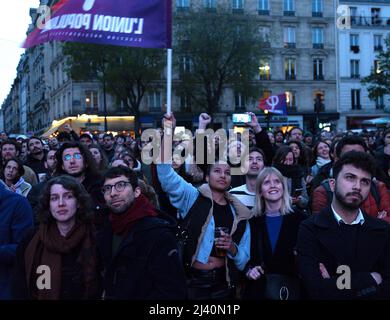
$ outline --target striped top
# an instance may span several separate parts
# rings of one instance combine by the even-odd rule
[[[245,184],[238,187],[231,189],[229,192],[238,198],[247,208],[251,210],[254,206],[255,202],[255,192],[249,192],[247,188],[246,184]]]

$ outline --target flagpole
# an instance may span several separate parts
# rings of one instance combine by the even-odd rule
[[[172,50],[173,49],[169,48],[167,50],[167,114],[170,115],[172,110],[171,104],[171,100],[172,82]]]

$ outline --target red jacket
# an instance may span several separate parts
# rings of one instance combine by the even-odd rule
[[[387,217],[382,219],[390,223],[390,194],[387,189],[385,183],[378,181],[376,181],[377,191],[378,189],[380,200],[380,208],[378,208],[374,197],[370,192],[367,198],[362,204],[361,209],[369,215],[373,217],[377,217],[378,213],[383,210],[387,212]],[[319,213],[328,206],[328,199],[327,192],[324,186],[320,185],[314,191],[312,197],[312,213]]]

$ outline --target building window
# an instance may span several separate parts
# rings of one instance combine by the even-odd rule
[[[85,94],[85,98],[86,112],[89,113],[97,113],[98,111],[98,95],[97,91],[92,91],[92,90],[90,91],[86,91]],[[62,111],[63,110],[59,111],[62,112]]]
[[[325,111],[324,99],[325,97],[324,91],[315,91],[314,94],[314,106],[313,110],[316,112],[321,112]]]
[[[323,67],[323,60],[321,59],[314,59],[313,62],[313,79],[316,80],[324,80]]]
[[[381,35],[374,35],[374,51],[382,51],[383,49],[383,36]]]
[[[287,48],[295,48],[296,46],[296,28],[294,27],[285,27],[284,30],[284,47]]]
[[[182,111],[191,111],[191,97],[188,95],[184,94],[180,96],[180,106]]]
[[[243,12],[243,0],[232,0],[232,5],[233,13],[238,13],[242,14]]]
[[[382,21],[380,17],[380,8],[371,8],[371,19],[372,25],[380,25]]]
[[[207,9],[216,9],[216,0],[204,0],[204,7]]]
[[[270,42],[270,28],[267,26],[262,26],[259,28],[260,34],[260,36],[263,42],[268,43]]]
[[[349,7],[350,11],[351,19],[351,23],[352,25],[356,25],[358,21],[357,11],[357,7]]]
[[[351,106],[352,110],[361,110],[360,97],[360,89],[352,89],[351,92]]]
[[[286,100],[287,108],[291,110],[289,111],[296,111],[296,93],[293,91],[287,91],[285,92],[286,96]]]
[[[269,0],[259,0],[259,5],[258,14],[261,15],[269,15]]]
[[[312,38],[313,48],[318,49],[322,49],[324,46],[324,41],[323,28],[316,27],[312,29]]]
[[[245,109],[245,97],[240,93],[235,93],[235,108],[238,109]]]
[[[159,91],[153,91],[148,94],[149,106],[150,111],[160,112],[162,108],[162,101],[161,92]]]
[[[284,0],[284,15],[287,16],[294,16],[295,14],[295,0]]]
[[[271,75],[270,71],[271,71],[270,67],[270,63],[269,59],[260,59],[259,74],[259,79],[262,80],[271,80]]]
[[[360,48],[359,45],[359,35],[357,34],[350,34],[350,50],[354,52],[355,53],[359,53]]]
[[[285,60],[285,76],[286,80],[295,80],[296,78],[296,60],[291,58],[289,58]]]
[[[351,74],[351,78],[359,78],[360,76],[359,64],[359,60],[351,60],[350,62]]]
[[[323,15],[323,0],[312,0],[312,16],[315,17],[322,17]]]
[[[187,56],[183,56],[181,59],[180,64],[180,73],[181,77],[187,73],[188,73],[192,72],[193,68],[193,63],[191,57]]]
[[[384,109],[384,97],[383,95],[375,98],[375,103],[376,109]]]
[[[178,11],[188,11],[190,6],[190,0],[176,0],[176,7]]]

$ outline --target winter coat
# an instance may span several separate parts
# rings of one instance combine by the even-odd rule
[[[108,218],[98,237],[98,246],[102,256],[104,267],[104,299],[147,300],[186,299],[186,283],[184,270],[179,260],[176,239],[174,235],[175,225],[173,219],[161,212],[158,217],[145,217],[135,223],[133,227],[121,242],[114,256],[112,252],[113,234]]]
[[[25,235],[26,231],[30,229],[33,225],[33,219],[32,210],[26,198],[13,192],[7,190],[2,186],[0,186],[0,300],[9,299],[11,298],[10,287],[11,289],[11,278],[17,245],[21,242]]]

